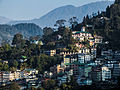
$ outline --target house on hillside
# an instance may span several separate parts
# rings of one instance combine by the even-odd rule
[[[111,79],[111,71],[108,67],[104,66],[102,68],[102,81],[106,81],[110,79]]]
[[[100,68],[96,67],[95,69],[94,67],[91,73],[91,76],[92,80],[94,83],[99,82],[102,80],[102,72]]]
[[[44,52],[46,55],[52,56],[56,55],[56,50],[48,50]]]
[[[36,44],[43,45],[43,42],[38,40],[31,40],[30,43],[32,44]]]
[[[75,40],[76,39],[80,41],[85,41],[83,40],[90,38],[88,37],[92,37],[91,33],[87,32],[85,29],[85,27],[82,27],[81,31],[72,31],[72,36]]]
[[[91,55],[90,54],[86,54],[80,53],[82,54],[78,54],[78,59],[79,63],[86,63],[91,60]]]
[[[95,34],[94,39],[95,37],[95,43],[98,44],[102,43],[103,39],[104,38],[100,36],[96,36]]]

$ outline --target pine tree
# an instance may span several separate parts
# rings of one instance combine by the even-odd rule
[[[109,5],[106,9],[106,15],[109,19],[110,17],[110,9]]]
[[[115,4],[120,4],[120,0],[115,0]]]

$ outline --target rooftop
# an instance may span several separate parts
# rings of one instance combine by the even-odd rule
[[[88,33],[90,32],[82,31],[78,31],[74,34],[84,33]]]
[[[77,61],[76,61],[72,63],[65,63],[65,65],[87,65],[85,63],[81,63]]]

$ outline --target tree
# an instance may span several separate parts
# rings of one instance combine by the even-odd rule
[[[63,84],[62,83],[61,88],[63,90],[73,90],[73,89],[71,85]],[[76,88],[75,90],[77,90]]]
[[[13,61],[13,65],[16,69],[18,65],[18,62],[15,60]]]
[[[15,45],[19,44],[23,38],[23,35],[19,33],[15,35],[13,39],[12,44]]]
[[[111,7],[107,6],[106,11],[106,15],[109,19],[110,17],[110,8]]]
[[[72,29],[78,24],[78,20],[77,17],[73,17],[69,19],[69,23],[70,23]]]
[[[15,35],[13,39],[12,44],[17,46],[18,47],[24,47],[26,42],[23,38],[23,35],[19,33]]]
[[[38,89],[32,86],[33,87],[31,87],[27,90],[38,90]]]
[[[98,11],[98,17],[100,15],[100,11]]]
[[[8,71],[9,67],[7,64],[3,64],[2,70],[4,71]]]
[[[20,86],[16,83],[15,82],[11,84],[10,83],[9,90],[20,90]]]
[[[6,52],[10,50],[11,50],[11,46],[8,44],[3,45],[2,47],[4,50]]]
[[[3,65],[0,61],[0,70],[2,70]]]
[[[16,68],[14,67],[10,67],[9,70],[12,71],[16,71]]]
[[[55,25],[53,25],[59,28],[64,27],[66,20],[62,19],[61,20],[57,20]]]
[[[109,23],[105,21],[105,31],[107,38],[109,36],[110,28]]]
[[[48,27],[44,27],[46,28],[43,28],[43,32],[45,36],[52,34],[54,32],[52,28]]]
[[[43,83],[43,87],[46,89],[53,89],[56,85],[56,84],[55,80],[49,79],[51,80],[44,81]]]
[[[88,14],[87,16],[83,18],[83,24],[85,24],[85,25],[90,23],[90,19]]]
[[[115,0],[115,4],[120,4],[120,0]]]

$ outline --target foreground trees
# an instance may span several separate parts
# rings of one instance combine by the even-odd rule
[[[15,83],[11,83],[11,84],[4,87],[0,87],[0,90],[20,90],[20,87],[17,83],[13,82]]]

